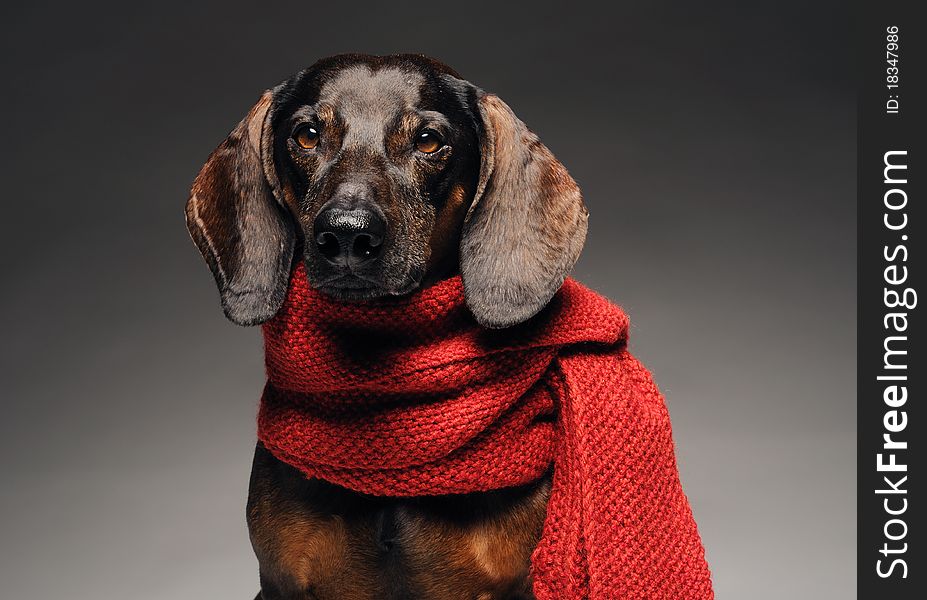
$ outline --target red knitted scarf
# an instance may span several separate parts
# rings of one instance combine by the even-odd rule
[[[647,370],[626,351],[628,318],[617,306],[572,280],[567,280],[547,308],[527,323],[501,331],[481,329],[466,309],[459,276],[400,298],[361,303],[338,303],[309,288],[301,265],[294,270],[287,299],[276,317],[264,326],[268,382],[260,409],[258,438],[278,458],[311,476],[372,495],[411,496],[486,491],[535,481],[554,464],[554,478],[542,539],[532,558],[534,587],[538,600],[618,599],[713,599],[710,577],[696,526],[678,478],[667,409]]]

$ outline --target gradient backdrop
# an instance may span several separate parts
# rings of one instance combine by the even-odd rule
[[[345,1],[152,5],[30,2],[0,9],[3,72],[2,215],[0,482],[0,596],[11,599],[250,599],[259,586],[243,515],[263,372],[259,331],[236,328],[223,319],[212,279],[184,230],[182,210],[190,183],[204,160],[263,90],[324,55],[347,51],[422,51],[444,60],[477,84],[502,96],[562,160],[582,186],[592,215],[590,233],[576,276],[625,306],[633,319],[631,347],[653,371],[672,413],[682,479],[701,529],[720,599],[847,599],[855,595],[855,104],[851,18],[842,2],[795,3],[615,2],[603,5],[486,2],[414,3]]]

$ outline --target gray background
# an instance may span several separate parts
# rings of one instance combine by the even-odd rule
[[[592,217],[589,241],[576,276],[624,305],[632,317],[632,349],[652,368],[672,414],[683,481],[701,529],[719,598],[850,598],[855,592],[855,113],[850,17],[840,3],[611,3],[606,7],[570,2],[560,9],[535,1],[519,7],[498,0],[487,3],[334,2],[113,5],[31,2],[2,9],[3,105],[2,295],[2,413],[0,431],[0,597],[17,599],[250,599],[257,588],[256,566],[246,535],[243,510],[263,372],[259,331],[236,328],[223,319],[210,275],[183,230],[182,209],[190,182],[207,155],[264,89],[324,55],[345,51],[421,51],[443,59],[475,83],[502,96],[564,162],[584,189]]]

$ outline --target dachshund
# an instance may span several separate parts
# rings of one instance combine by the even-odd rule
[[[499,97],[481,90],[444,64],[421,55],[376,56],[352,54],[323,59],[264,94],[206,162],[195,181],[186,208],[187,228],[215,277],[226,317],[238,325],[257,325],[271,319],[284,301],[292,265],[303,260],[309,286],[345,302],[401,295],[459,274],[464,280],[467,306],[482,326],[502,329],[528,320],[548,303],[577,259],[586,237],[587,212],[579,189],[564,167]],[[256,599],[372,600],[377,599],[531,599],[530,558],[542,532],[551,485],[550,473],[530,485],[481,493],[411,498],[376,497],[358,493],[319,479],[309,479],[256,444],[247,507],[249,534],[259,565],[261,590]]]

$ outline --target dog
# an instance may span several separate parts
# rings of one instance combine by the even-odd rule
[[[471,84],[446,65],[421,55],[372,56],[352,54],[323,59],[264,94],[209,158],[194,182],[186,208],[187,228],[215,277],[225,315],[237,325],[257,325],[272,319],[286,297],[289,274],[296,261],[303,261],[309,285],[326,295],[349,302],[404,295],[458,274],[463,278],[467,306],[481,326],[498,329],[520,324],[542,310],[559,288],[578,257],[586,236],[587,214],[579,188],[563,166],[501,99]],[[532,553],[540,538],[551,487],[551,473],[528,485],[483,493],[412,498],[370,497],[319,479],[309,479],[256,444],[246,512],[250,536],[259,564],[261,599],[534,599],[529,568]]]

